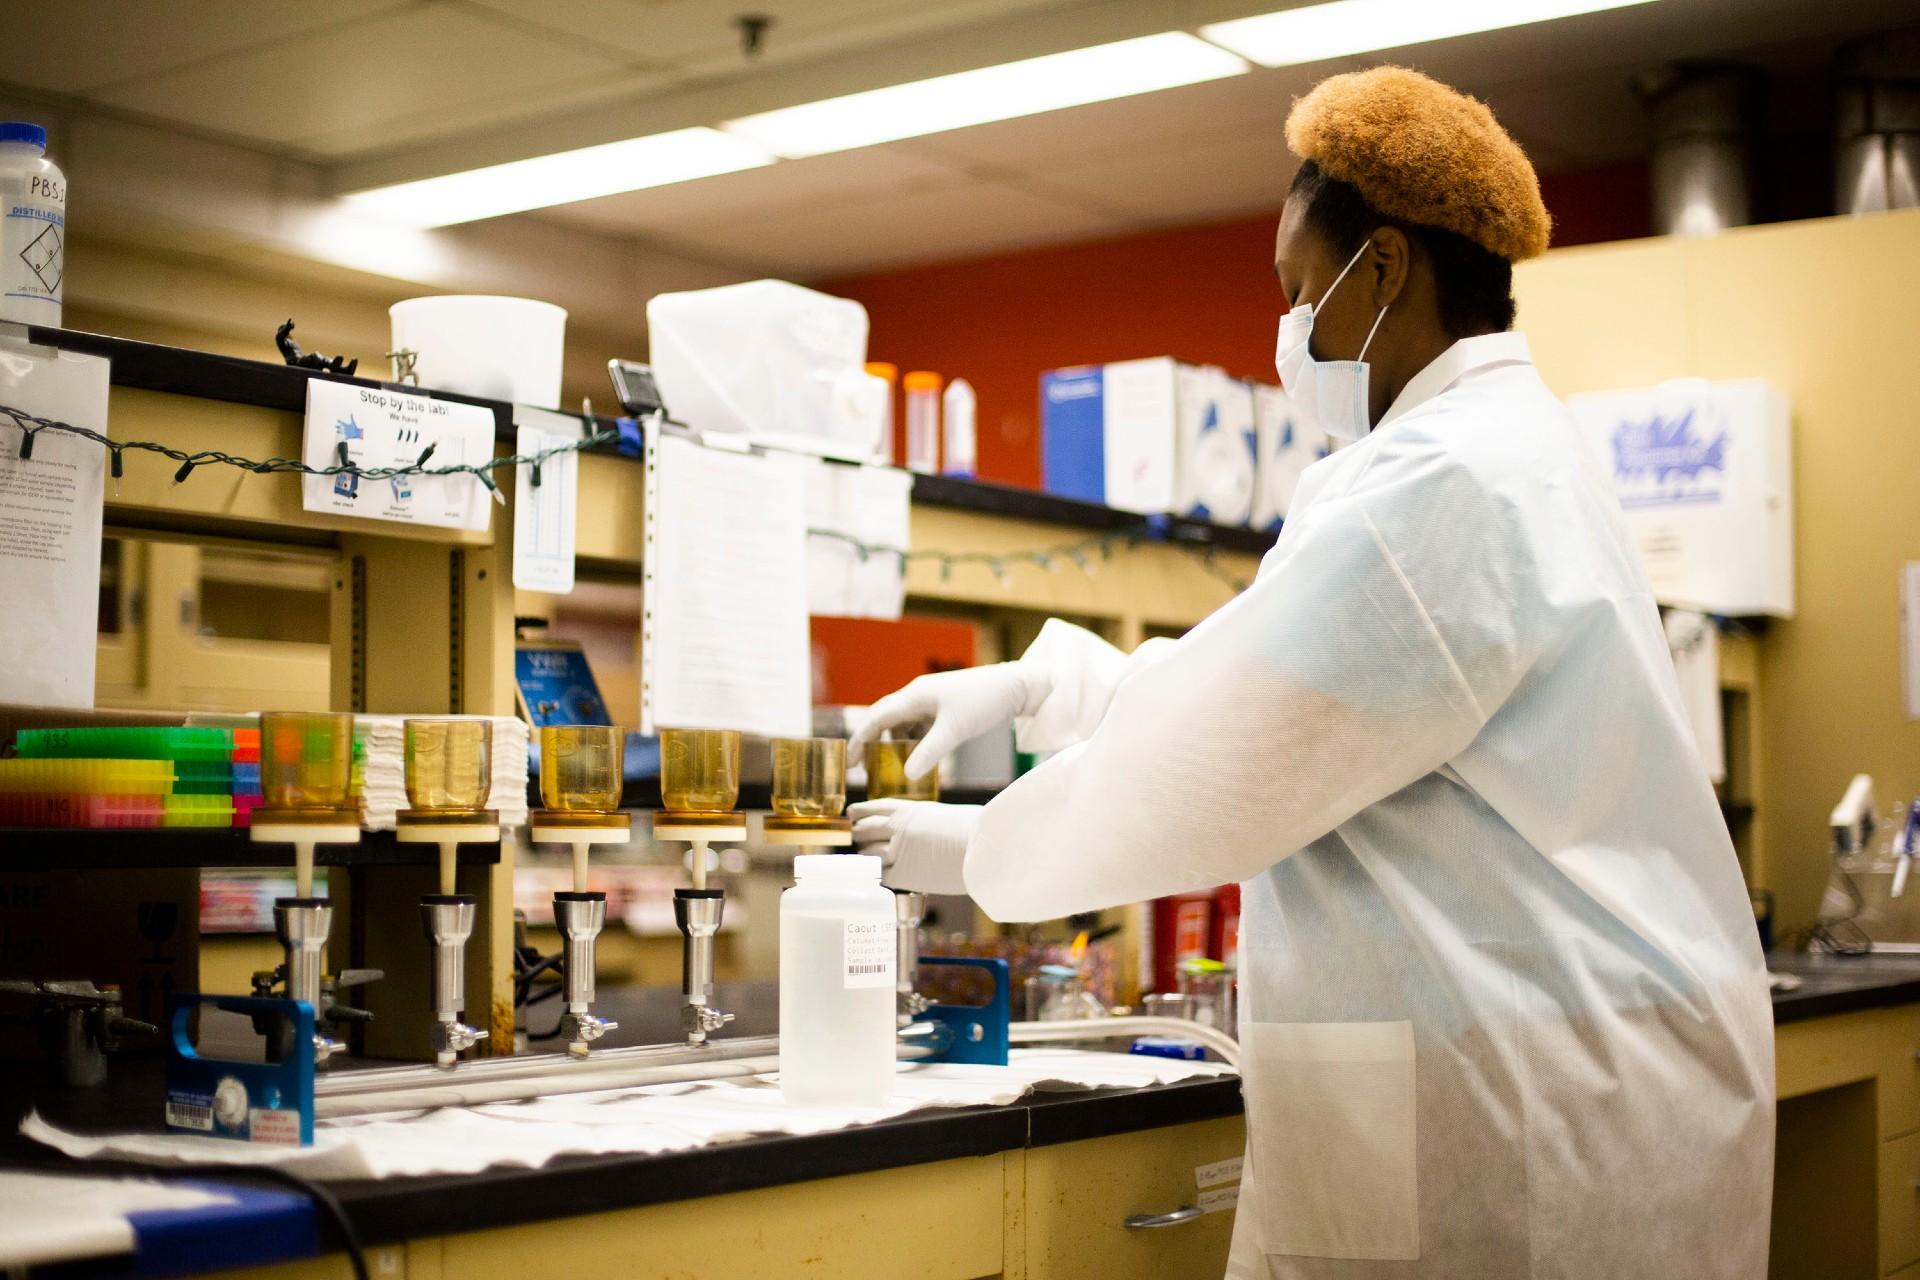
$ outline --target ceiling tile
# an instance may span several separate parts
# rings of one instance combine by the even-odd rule
[[[816,208],[883,204],[935,185],[950,186],[966,177],[959,168],[919,157],[895,147],[876,147],[796,161],[685,183],[619,194],[541,211],[542,218],[619,234],[670,231],[711,222],[763,219]]]
[[[919,0],[761,0],[749,5],[737,0],[472,0],[493,11],[604,44],[649,61],[672,64],[683,72],[704,75],[826,55],[1059,4],[1063,0],[948,0],[937,4]],[[750,62],[742,52],[737,17],[746,12],[771,18],[761,53]]]
[[[195,126],[282,144],[310,137],[335,138],[361,131],[370,143],[384,141],[386,128],[412,117],[447,114],[469,108],[489,110],[511,101],[531,115],[544,108],[543,91],[625,73],[626,66],[460,11],[439,6],[413,8],[340,30],[283,42],[264,49],[210,59],[170,73],[130,81],[97,95],[102,102]]]
[[[321,134],[291,140],[300,151],[325,160],[348,160],[376,150],[421,143],[439,143],[493,127],[521,125],[529,115],[578,109],[646,94],[665,85],[661,76],[652,72],[626,71],[616,74],[582,76],[538,84],[516,93],[502,93],[479,102],[436,103],[420,106],[382,121],[376,131],[360,126],[331,129]]]
[[[902,144],[928,156],[1023,169],[1037,161],[1067,160],[1117,149],[1150,149],[1201,133],[1240,129],[1279,137],[1293,94],[1312,79],[1280,72],[1260,72],[927,136]]]
[[[1133,221],[1162,227],[1279,209],[1297,163],[1277,131],[1241,131],[1180,139],[1177,147],[1115,150],[1056,164],[1013,180],[1027,188],[1089,206],[1117,211]]]
[[[65,94],[81,95],[109,84],[168,71],[187,64],[292,37],[345,28],[380,13],[404,8],[408,0],[199,0],[187,5],[168,0],[44,0],[7,6],[5,41],[0,41],[0,81]]]
[[[1120,234],[1132,229],[1126,222],[996,183],[973,181],[911,191],[884,203],[818,201],[785,210],[776,216],[680,227],[670,238],[676,246],[692,252],[759,267],[768,273],[805,279],[924,261],[952,259],[1030,246]]]

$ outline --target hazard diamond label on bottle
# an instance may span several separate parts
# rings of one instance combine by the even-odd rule
[[[47,293],[52,294],[58,291],[63,277],[64,254],[61,228],[49,223],[18,255]]]

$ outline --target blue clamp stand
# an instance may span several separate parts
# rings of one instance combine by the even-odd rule
[[[924,1013],[925,1019],[945,1025],[952,1033],[950,1046],[929,1060],[933,1061],[1005,1066],[1009,1059],[1011,1013],[1009,965],[1005,960],[964,957],[923,956],[919,965],[975,968],[991,975],[995,991],[986,1006],[931,1004]]]
[[[316,1021],[312,1007],[303,1001],[254,997],[178,994],[170,999],[165,1119],[167,1130],[235,1140],[306,1146],[313,1143],[315,1065],[311,1049]],[[189,1022],[194,1012],[205,1005],[257,1018],[276,1017],[292,1020],[295,1051],[280,1063],[233,1061],[202,1057],[189,1036]]]

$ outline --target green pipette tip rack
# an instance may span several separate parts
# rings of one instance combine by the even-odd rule
[[[16,736],[15,751],[20,758],[158,760],[228,764],[234,747],[232,731],[222,728],[196,727],[83,727],[75,728],[23,729]]]

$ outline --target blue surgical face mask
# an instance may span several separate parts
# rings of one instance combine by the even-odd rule
[[[1382,307],[1356,360],[1315,360],[1309,349],[1316,305],[1302,303],[1290,310],[1280,319],[1276,347],[1276,370],[1303,429],[1326,433],[1335,448],[1360,440],[1370,429],[1367,351],[1387,309]],[[1321,307],[1370,246],[1365,242],[1320,299]]]

